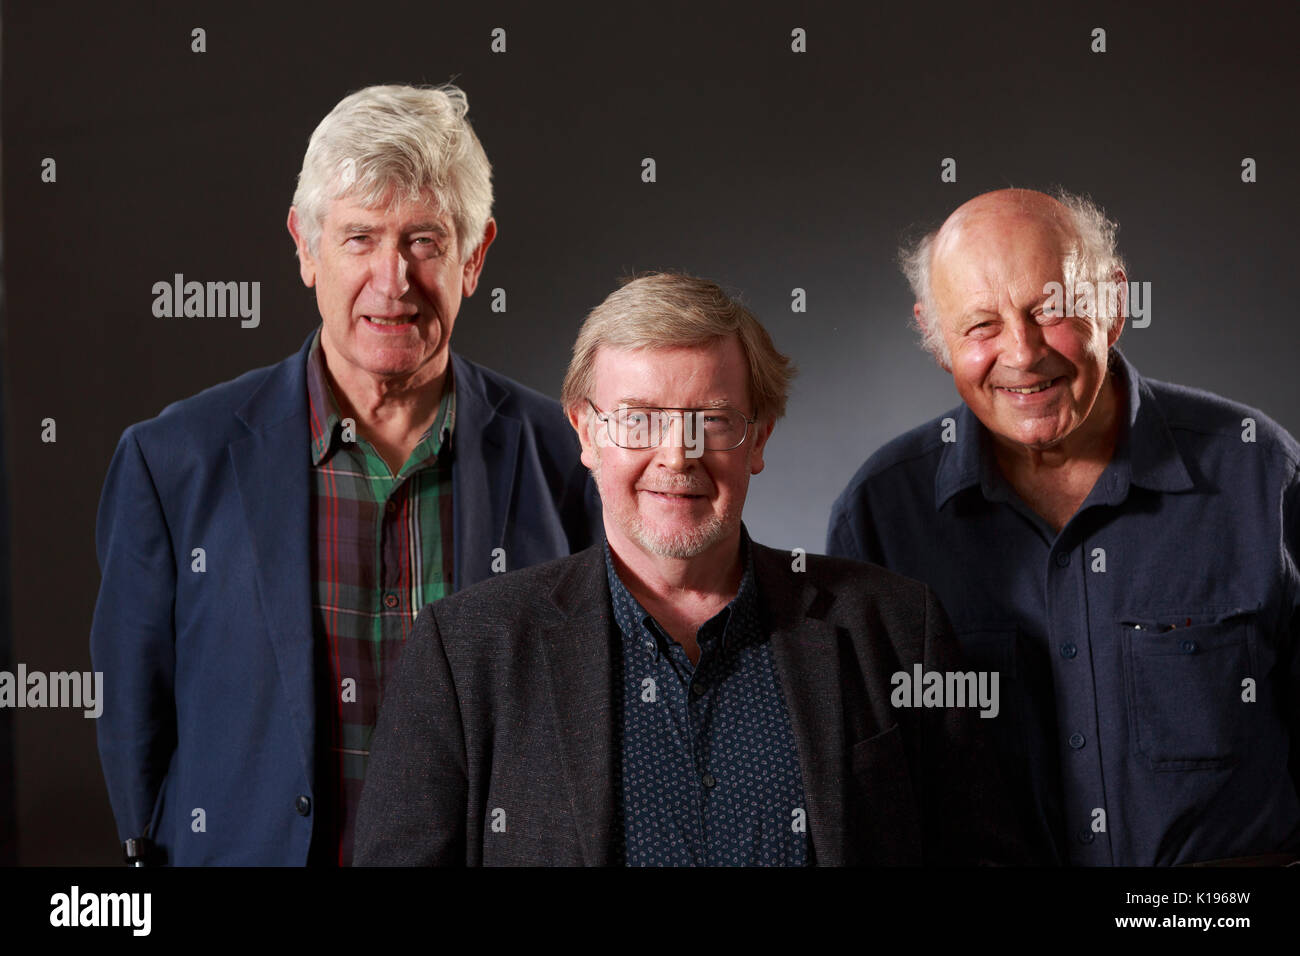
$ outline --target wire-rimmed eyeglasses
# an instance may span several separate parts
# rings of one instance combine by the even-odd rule
[[[631,450],[658,448],[671,429],[674,419],[681,418],[683,445],[689,450],[727,451],[739,447],[746,439],[750,425],[755,424],[758,419],[746,417],[739,409],[727,407],[692,408],[625,406],[604,412],[588,397],[588,401],[599,420],[605,423],[609,440],[618,447]]]

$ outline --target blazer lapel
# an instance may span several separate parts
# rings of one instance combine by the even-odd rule
[[[280,677],[300,743],[302,761],[309,780],[314,778],[315,704],[313,674],[310,560],[310,441],[305,373],[306,344],[299,354],[277,367],[237,414],[251,432],[228,446],[256,565],[258,596],[278,664]]]
[[[770,631],[770,644],[795,735],[808,810],[809,831],[814,851],[814,862],[820,865],[845,865],[845,857],[845,772],[844,725],[837,629],[814,616],[826,595],[804,573],[791,570],[791,555],[753,543],[755,572]]]
[[[551,592],[551,601],[563,614],[563,620],[542,630],[540,636],[545,654],[550,695],[556,722],[558,747],[576,822],[585,865],[609,865],[614,861],[615,805],[613,762],[615,740],[612,716],[615,686],[611,648],[613,629],[602,543],[583,551]]]
[[[521,426],[518,421],[498,413],[497,408],[504,396],[488,394],[488,384],[469,363],[453,353],[452,360],[456,401],[456,420],[453,438],[454,453],[453,464],[454,551],[453,588],[457,590],[492,576],[493,549],[505,546],[506,520],[511,508]]]

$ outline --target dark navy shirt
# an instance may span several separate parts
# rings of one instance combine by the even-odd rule
[[[1289,753],[1299,758],[1300,629],[1300,449],[1290,435],[1259,412],[1211,394],[1142,378],[1116,350],[1111,365],[1128,407],[1116,452],[1081,508],[1058,534],[1017,496],[998,470],[985,429],[965,405],[890,442],[868,460],[833,507],[827,551],[874,562],[932,585],[947,610],[963,649],[975,665],[1002,672],[1002,708],[994,728],[1022,818],[1033,828],[1043,861],[1090,865],[1162,865],[1300,849],[1299,759],[1288,769]]]
[[[621,669],[623,693],[616,696],[615,727],[621,730],[615,794],[619,794],[623,861],[630,866],[805,865],[808,861],[806,805],[794,736],[764,627],[747,535],[742,535],[746,569],[736,598],[698,629],[699,663],[693,667],[682,646],[669,636],[621,583],[607,543],[605,553],[614,616],[622,637],[616,673]]]

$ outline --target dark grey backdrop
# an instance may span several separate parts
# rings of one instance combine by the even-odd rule
[[[44,670],[89,669],[88,633],[98,582],[92,532],[101,482],[120,431],[168,403],[292,352],[317,320],[313,295],[300,285],[284,220],[304,147],[314,125],[344,93],[375,82],[459,82],[469,94],[472,118],[495,167],[499,229],[479,293],[462,308],[453,344],[468,356],[555,396],[579,321],[628,271],[675,267],[714,278],[742,294],[803,371],[746,509],[750,530],[765,543],[821,551],[829,504],[866,456],[887,439],[956,403],[951,382],[916,348],[908,324],[910,297],[891,261],[901,232],[937,221],[972,194],[1006,185],[1086,190],[1119,220],[1133,278],[1153,283],[1153,322],[1120,342],[1145,374],[1217,391],[1259,407],[1295,433],[1300,427],[1295,365],[1296,23],[1260,9],[1140,11],[1124,6],[856,10],[796,3],[592,5],[317,2],[296,13],[232,12],[216,2],[135,10],[55,2],[3,6],[3,161],[8,310],[6,447],[12,500],[13,661]],[[118,851],[89,721],[72,711],[14,711],[19,858],[26,863],[114,862]],[[262,326],[244,331],[236,319],[156,319],[151,285],[180,271],[188,280],[261,281]],[[507,289],[508,313],[489,311],[491,288]],[[1107,29],[1107,53],[1089,52],[1092,27]],[[958,182],[940,183],[942,158],[958,160]],[[507,53],[489,52],[492,28],[507,29]],[[58,443],[42,444],[39,422],[56,418]],[[792,288],[807,290],[807,314],[790,312]],[[42,158],[57,159],[57,183],[40,182]],[[642,158],[656,159],[658,183],[640,182]],[[207,53],[191,53],[191,28],[206,29]],[[806,29],[808,53],[791,53],[792,28]],[[1245,156],[1258,161],[1258,183],[1240,182]]]

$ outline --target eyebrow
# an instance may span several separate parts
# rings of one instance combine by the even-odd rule
[[[648,407],[657,408],[670,407],[660,405],[648,399],[633,396],[621,398],[616,401],[616,406],[635,407]],[[710,408],[733,407],[730,401],[724,398],[712,400],[690,408]]]
[[[408,226],[403,229],[403,233],[432,232],[441,236],[449,236],[449,230],[439,222],[420,222]],[[369,223],[357,222],[344,224],[341,228],[341,232],[348,234],[369,234],[375,230],[375,226]]]

